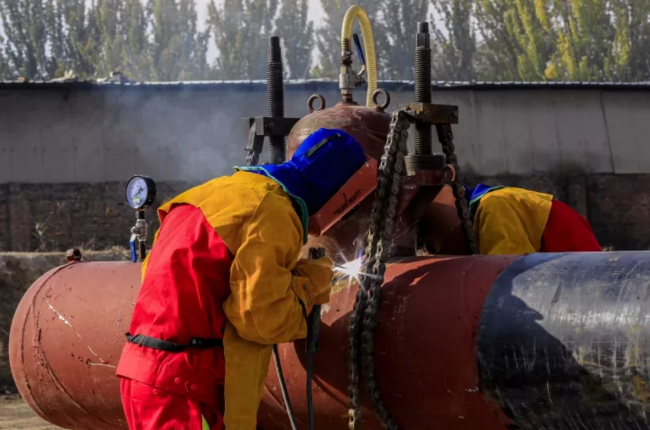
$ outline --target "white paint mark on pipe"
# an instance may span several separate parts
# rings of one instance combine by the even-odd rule
[[[74,331],[76,335],[94,356],[98,358],[101,362],[101,363],[105,363],[105,361],[95,353],[93,349],[85,342],[81,336],[66,318],[49,303],[49,301],[46,301],[46,302],[48,306],[58,317],[58,319],[62,321]]]
[[[74,329],[73,327],[67,319],[59,312],[48,302],[47,303],[49,308],[55,313],[56,313],[59,319],[60,320],[64,322],[65,324]],[[77,336],[79,336],[78,334],[77,332]]]
[[[99,366],[106,367],[114,369],[116,369],[116,366],[104,363],[97,363],[89,361],[86,363],[90,366]]]

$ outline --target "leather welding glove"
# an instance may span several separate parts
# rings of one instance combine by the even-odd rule
[[[309,315],[314,305],[321,305],[329,302],[331,290],[331,285],[334,274],[332,269],[334,264],[331,259],[326,256],[316,260],[304,259],[299,260],[292,271],[293,278],[292,285],[293,290],[305,307],[307,315]]]

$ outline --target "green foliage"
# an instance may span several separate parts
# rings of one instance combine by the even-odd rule
[[[477,0],[475,12],[476,25],[482,37],[478,50],[475,66],[480,78],[491,80],[637,81],[650,79],[650,3],[646,0]]]
[[[147,12],[152,28],[151,56],[152,78],[158,81],[167,81],[201,79],[206,78],[208,73],[206,56],[209,37],[209,32],[198,32],[195,0],[150,0],[147,7]]]
[[[213,0],[210,1],[208,12],[210,25],[213,32],[214,42],[219,53],[215,66],[215,73],[218,78],[223,79],[244,79],[246,75],[247,64],[244,60],[244,54],[247,32],[242,24],[245,18],[245,6],[242,0],[224,0],[222,8],[218,8]]]
[[[378,61],[382,79],[412,80],[415,44],[415,37],[418,22],[427,20],[429,0],[384,0],[379,3],[379,13],[373,29],[376,40]]]
[[[473,0],[430,0],[436,11],[442,19],[445,32],[438,28],[434,30],[435,54],[433,68],[433,76],[435,80],[469,81],[475,79],[474,60],[476,49],[475,31],[470,24],[473,11]],[[431,17],[431,21],[435,21],[435,17]]]
[[[266,75],[267,49],[268,39],[272,34],[273,22],[277,9],[277,0],[225,0],[220,8],[211,0],[209,7],[209,23],[213,33],[215,44],[219,53],[214,72],[216,77],[223,79],[264,79]]]
[[[122,0],[98,0],[95,8],[92,12],[93,17],[91,19],[96,27],[99,53],[99,57],[95,63],[99,76],[105,77],[113,71],[121,69],[124,63],[123,52],[123,44],[124,40],[121,25],[121,19],[123,4]]]
[[[276,29],[276,34],[281,37],[284,45],[283,55],[286,67],[288,66],[289,72],[288,76],[293,79],[305,79],[309,77],[312,60],[312,56],[314,45],[314,33],[313,22],[308,21],[308,0],[281,0],[280,10],[279,15],[275,22]]]
[[[47,26],[48,22],[48,5],[42,0],[0,0],[0,13],[6,38],[5,45],[6,54],[15,71],[16,75],[45,79],[53,77],[56,66],[47,52],[48,32]]]
[[[644,0],[557,0],[557,14],[560,19],[557,43],[557,52],[551,64],[559,78],[580,81],[631,80],[647,80],[650,76],[650,20],[650,3]]]
[[[0,78],[50,79],[59,77],[102,78],[117,70],[136,80],[265,79],[268,39],[274,33],[282,37],[287,77],[298,79],[313,77],[337,79],[339,73],[341,25],[345,13],[351,5],[358,4],[367,12],[373,27],[380,79],[412,79],[416,24],[426,18],[430,6],[437,12],[431,16],[434,80],[514,80],[633,81],[650,80],[650,0],[320,0],[325,13],[322,22],[313,23],[308,20],[308,0],[211,0],[206,23],[198,22],[195,0],[119,0],[0,0],[0,17],[4,38],[0,39]],[[211,40],[219,53],[213,65],[208,64],[207,52]]]
[[[606,0],[556,0],[556,12],[559,22],[557,30],[557,48],[553,64],[558,64],[560,73],[569,79],[580,81],[605,80],[611,74],[612,51],[615,31],[615,23],[610,20],[609,14],[606,8],[610,2]]]
[[[554,30],[549,15],[547,0],[478,0],[475,11],[478,29],[482,37],[482,43],[478,51],[483,67],[478,73],[480,78],[491,80],[514,80],[537,81],[544,80],[547,64],[553,53],[555,42]]]
[[[12,75],[11,65],[2,48],[0,48],[0,80],[2,77],[11,78],[15,78]],[[0,36],[0,46],[5,40]]]
[[[147,30],[149,20],[147,13],[140,0],[124,0],[124,4],[122,14],[124,44],[122,54],[124,61],[123,70],[131,79],[138,80],[145,80],[152,79],[152,71],[153,63],[149,54],[152,49]]]

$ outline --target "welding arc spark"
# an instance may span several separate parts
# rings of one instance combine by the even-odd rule
[[[363,266],[362,257],[354,260],[347,262],[343,264],[334,266],[334,271],[338,273],[342,278],[347,277],[355,280],[359,282],[361,277],[369,277],[373,278],[377,276],[369,273],[362,272]]]
[[[362,259],[360,258],[345,263],[341,265],[335,265],[334,270],[338,272],[342,275],[348,276],[354,278],[358,281],[359,280],[359,276],[361,272],[362,266]]]

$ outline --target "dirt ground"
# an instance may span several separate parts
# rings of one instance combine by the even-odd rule
[[[50,425],[35,414],[31,410],[22,400],[15,398],[2,398],[0,395],[0,430],[61,430],[61,428]]]

